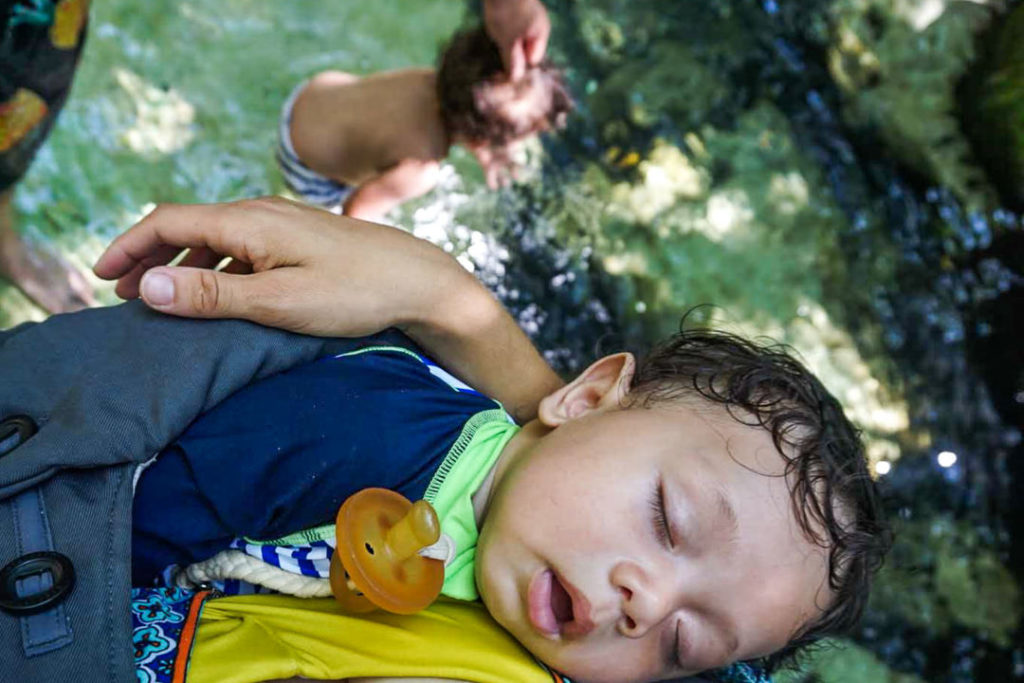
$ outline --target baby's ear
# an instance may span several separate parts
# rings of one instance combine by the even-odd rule
[[[555,392],[542,399],[538,409],[538,418],[545,426],[554,427],[591,412],[615,408],[619,406],[626,395],[635,369],[635,360],[632,354],[624,352],[600,358],[571,382]]]

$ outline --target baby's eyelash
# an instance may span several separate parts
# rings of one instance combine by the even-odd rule
[[[671,537],[665,504],[664,491],[662,481],[659,477],[656,481],[649,500],[649,507],[652,513],[655,532],[660,542],[665,545],[671,548],[673,544]]]
[[[677,620],[674,636],[671,658],[669,662],[670,668],[681,667],[681,654],[679,640],[680,623]]]

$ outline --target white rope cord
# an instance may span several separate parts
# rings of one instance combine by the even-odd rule
[[[453,561],[456,553],[456,548],[454,540],[449,534],[442,533],[437,542],[418,551],[419,556],[443,561],[446,568]]]
[[[193,564],[178,572],[173,581],[178,587],[193,588],[203,583],[228,579],[235,579],[262,586],[281,593],[306,598],[332,596],[329,580],[316,577],[311,577],[287,571],[236,549],[227,549],[204,561]],[[442,534],[438,542],[419,551],[421,556],[442,560],[446,566],[454,559],[456,549],[453,539],[446,534]]]
[[[281,569],[238,550],[228,548],[207,560],[189,566],[175,576],[175,583],[181,587],[192,587],[205,582],[229,579],[236,579],[263,586],[282,593],[305,598],[332,596],[329,580],[305,576]]]

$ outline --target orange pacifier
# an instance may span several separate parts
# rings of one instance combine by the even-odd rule
[[[347,613],[361,613],[380,608],[397,614],[412,614],[425,608],[438,597],[444,581],[444,561],[421,556],[419,551],[436,543],[440,537],[440,523],[432,506],[424,500],[413,503],[400,494],[383,488],[367,488],[349,497],[340,508],[336,520],[336,548],[330,563],[330,583],[333,595]]]

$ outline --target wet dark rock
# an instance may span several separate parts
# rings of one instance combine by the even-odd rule
[[[982,47],[982,56],[964,80],[961,89],[961,105],[964,115],[964,125],[980,160],[987,169],[992,183],[997,186],[1008,205],[1016,211],[1024,211],[1024,6],[1019,6],[997,22],[979,41]]]

